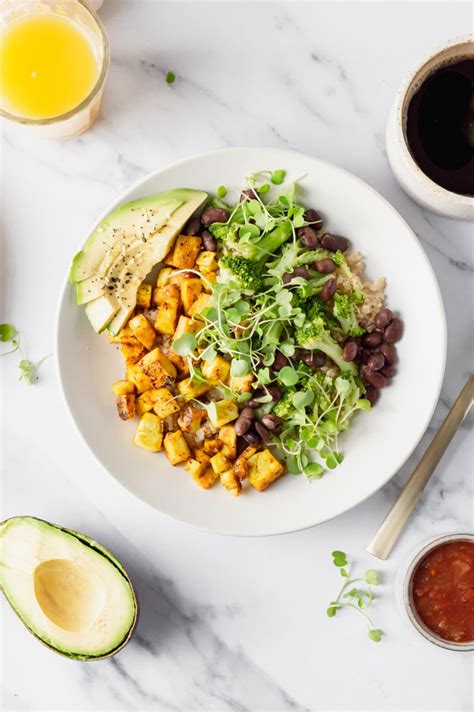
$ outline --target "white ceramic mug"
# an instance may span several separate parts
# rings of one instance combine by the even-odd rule
[[[445,43],[404,77],[389,116],[386,132],[386,144],[389,163],[397,180],[406,193],[421,206],[444,216],[474,221],[474,197],[455,193],[440,186],[428,177],[419,167],[412,156],[407,143],[406,132],[407,112],[411,99],[424,81],[440,67],[467,58],[474,58],[474,43],[471,36],[455,38]]]

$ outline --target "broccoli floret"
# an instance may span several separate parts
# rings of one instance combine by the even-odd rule
[[[238,283],[242,290],[246,291],[255,292],[261,289],[263,282],[261,275],[262,273],[262,266],[259,262],[254,262],[241,256],[233,255],[225,255],[219,261],[219,265],[221,269],[220,280],[225,282],[227,276]]]
[[[230,223],[219,223],[217,222],[212,224],[207,228],[209,231],[216,239],[226,241],[232,241],[236,239],[236,234],[239,228],[240,227],[238,223],[234,221]]]
[[[313,320],[318,317],[321,317],[326,320],[327,316],[326,308],[325,304],[319,297],[313,296],[311,300],[311,305],[309,310],[308,315],[309,320]]]
[[[256,243],[241,242],[236,240],[225,246],[234,254],[242,256],[250,260],[262,261],[275,252],[287,241],[292,234],[291,222],[287,221],[282,223],[265,235]]]
[[[325,321],[323,317],[319,316],[307,322],[303,326],[297,329],[295,335],[297,344],[303,348],[311,350],[320,350],[333,360],[342,372],[347,371],[353,374],[357,374],[357,369],[354,363],[344,361],[342,349],[340,345],[333,339]]]
[[[343,294],[336,292],[334,298],[333,315],[338,321],[344,334],[355,337],[363,335],[366,331],[358,324],[357,313],[354,305],[360,304],[364,301],[364,297],[360,291],[356,290],[349,294]]]
[[[293,397],[297,390],[293,387],[287,390],[284,394],[282,398],[277,402],[273,408],[272,412],[279,417],[283,419],[290,419],[295,412],[295,408],[292,401]]]

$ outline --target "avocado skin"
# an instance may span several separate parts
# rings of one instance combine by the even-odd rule
[[[39,637],[31,627],[22,618],[11,600],[6,595],[5,597],[11,607],[31,634],[42,644],[49,649],[61,656],[73,660],[85,662],[103,660],[115,655],[128,643],[132,636],[137,623],[139,612],[139,607],[137,597],[131,581],[126,571],[117,559],[113,556],[111,552],[97,542],[83,534],[50,522],[37,517],[26,515],[20,515],[3,520],[0,524],[0,537],[4,528],[8,526],[10,522],[17,520],[25,519],[34,520],[52,527],[73,537],[80,541],[83,545],[87,546],[106,558],[120,573],[129,585],[133,600],[134,608],[134,616],[132,624],[124,640],[115,648],[104,655],[94,656],[90,656],[72,653],[67,653],[54,647]]]

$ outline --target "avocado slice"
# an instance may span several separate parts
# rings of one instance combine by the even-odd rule
[[[131,636],[137,619],[137,600],[131,583],[123,567],[106,549],[84,535],[33,517],[12,517],[0,525],[0,586],[13,609],[30,632],[48,647],[63,655],[76,660],[96,660],[115,654],[127,643]]]
[[[137,289],[155,264],[163,260],[183,226],[191,216],[208,199],[205,192],[189,189],[179,189],[128,203],[113,211],[96,229],[81,252],[74,258],[71,270],[71,280],[76,282],[77,303],[88,305],[86,312],[94,329],[100,333],[113,319],[111,331],[117,334],[135,306]],[[118,303],[118,308],[112,309],[110,298]]]

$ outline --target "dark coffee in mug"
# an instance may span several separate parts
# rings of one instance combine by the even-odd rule
[[[433,181],[449,191],[463,195],[474,196],[474,59],[466,58],[440,67],[423,82],[411,100],[408,108],[406,130],[408,146],[414,159],[422,171]]]

